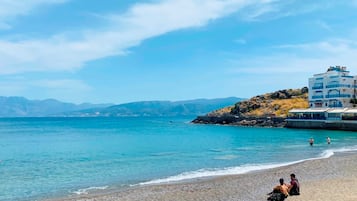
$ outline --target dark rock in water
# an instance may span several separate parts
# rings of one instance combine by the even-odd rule
[[[268,127],[284,127],[286,123],[285,118],[279,117],[241,117],[232,115],[214,116],[209,116],[205,115],[207,116],[199,116],[191,122],[193,123],[202,124],[215,124],[230,125],[247,126]]]

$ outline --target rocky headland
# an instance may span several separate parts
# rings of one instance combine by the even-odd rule
[[[191,122],[193,123],[202,124],[223,124],[245,126],[275,127],[284,127],[288,111],[294,108],[308,108],[308,87],[304,87],[300,89],[286,89],[253,97],[248,100],[241,101],[232,106],[227,107],[211,112],[203,116],[199,116]]]

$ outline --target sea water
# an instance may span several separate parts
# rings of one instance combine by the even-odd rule
[[[300,161],[332,156],[334,152],[357,151],[357,136],[356,132],[340,131],[312,130],[277,128],[263,128],[191,124],[190,121],[195,117],[119,117],[117,118],[6,118],[0,119],[0,200],[40,200],[46,198],[63,197],[76,194],[85,194],[97,191],[127,187],[135,185],[182,181],[186,179],[192,179],[211,176],[235,174],[241,174],[254,170],[260,170],[294,163]],[[311,147],[308,142],[310,137],[315,138],[315,144]],[[325,140],[328,135],[333,142],[328,146]]]

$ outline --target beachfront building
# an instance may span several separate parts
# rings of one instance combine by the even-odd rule
[[[316,74],[311,78],[309,78],[309,94],[308,98],[309,104],[309,109],[293,109],[289,111],[287,122],[287,127],[302,128],[317,128],[334,129],[353,130],[357,130],[357,101],[356,97],[357,83],[356,85],[357,76],[351,76],[345,67],[341,66],[330,66],[325,73]]]
[[[310,108],[344,108],[353,106],[352,99],[356,99],[356,80],[357,76],[353,76],[349,75],[349,71],[346,70],[346,67],[338,66],[332,66],[324,73],[316,74],[311,78],[309,78],[309,102]]]

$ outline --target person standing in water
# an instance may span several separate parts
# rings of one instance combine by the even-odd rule
[[[314,141],[314,139],[311,137],[309,141],[311,147],[312,145],[313,147]]]
[[[327,137],[326,139],[328,145],[329,143],[330,145],[331,141],[330,137]]]

